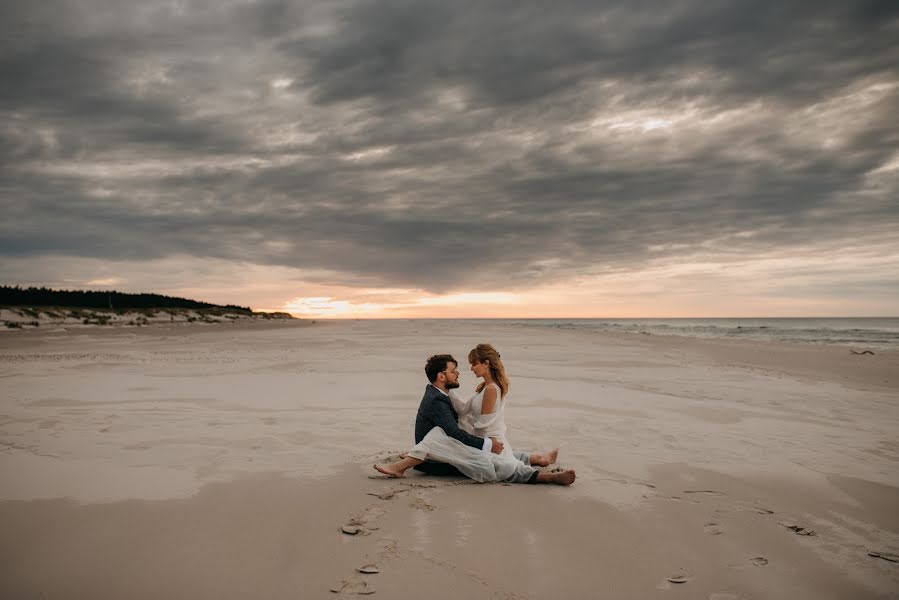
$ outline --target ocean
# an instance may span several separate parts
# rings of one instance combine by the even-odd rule
[[[719,338],[815,344],[829,344],[856,347],[861,350],[868,349],[899,349],[899,317],[866,317],[862,318],[723,318],[637,319],[511,319],[498,321],[520,326],[574,329],[585,331],[607,331],[645,334],[671,335],[704,338]]]

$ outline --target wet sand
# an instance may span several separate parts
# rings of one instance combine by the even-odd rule
[[[4,597],[127,598],[329,598],[369,592],[381,598],[649,598],[889,598],[899,596],[899,564],[868,553],[899,554],[899,386],[896,354],[852,355],[847,349],[548,330],[504,325],[417,321],[158,327],[136,329],[8,332],[0,338],[0,594]],[[461,358],[479,341],[490,341],[502,352],[513,384],[506,416],[512,445],[523,450],[561,446],[560,465],[578,470],[574,487],[480,484],[415,474],[403,480],[380,479],[370,465],[410,446],[415,412],[424,387],[423,362],[430,353],[450,352]],[[474,387],[474,376],[463,370],[462,390]],[[359,528],[357,536],[340,532],[343,524]]]

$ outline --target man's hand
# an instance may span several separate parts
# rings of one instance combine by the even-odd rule
[[[500,454],[503,450],[504,446],[503,442],[495,438],[491,437],[492,445],[491,452],[496,454]]]

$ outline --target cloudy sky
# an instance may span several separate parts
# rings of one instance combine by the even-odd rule
[[[899,3],[892,1],[810,1],[504,2],[430,1],[43,0],[1,3],[0,16],[0,283],[68,288],[149,291],[316,316],[554,317],[899,315]]]

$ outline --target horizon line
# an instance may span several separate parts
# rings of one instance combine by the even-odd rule
[[[322,320],[344,321],[351,320],[558,320],[562,319],[571,320],[660,320],[667,319],[671,320],[680,319],[684,320],[697,319],[840,319],[899,319],[899,315],[849,316],[756,316],[724,317],[707,316],[701,317],[425,317],[419,316],[415,317],[385,316],[375,317],[371,316],[365,317],[356,317],[352,316],[342,317],[309,315],[301,316],[291,315],[297,318],[310,318]],[[253,312],[285,312],[292,315],[289,311],[269,311],[261,309]]]

